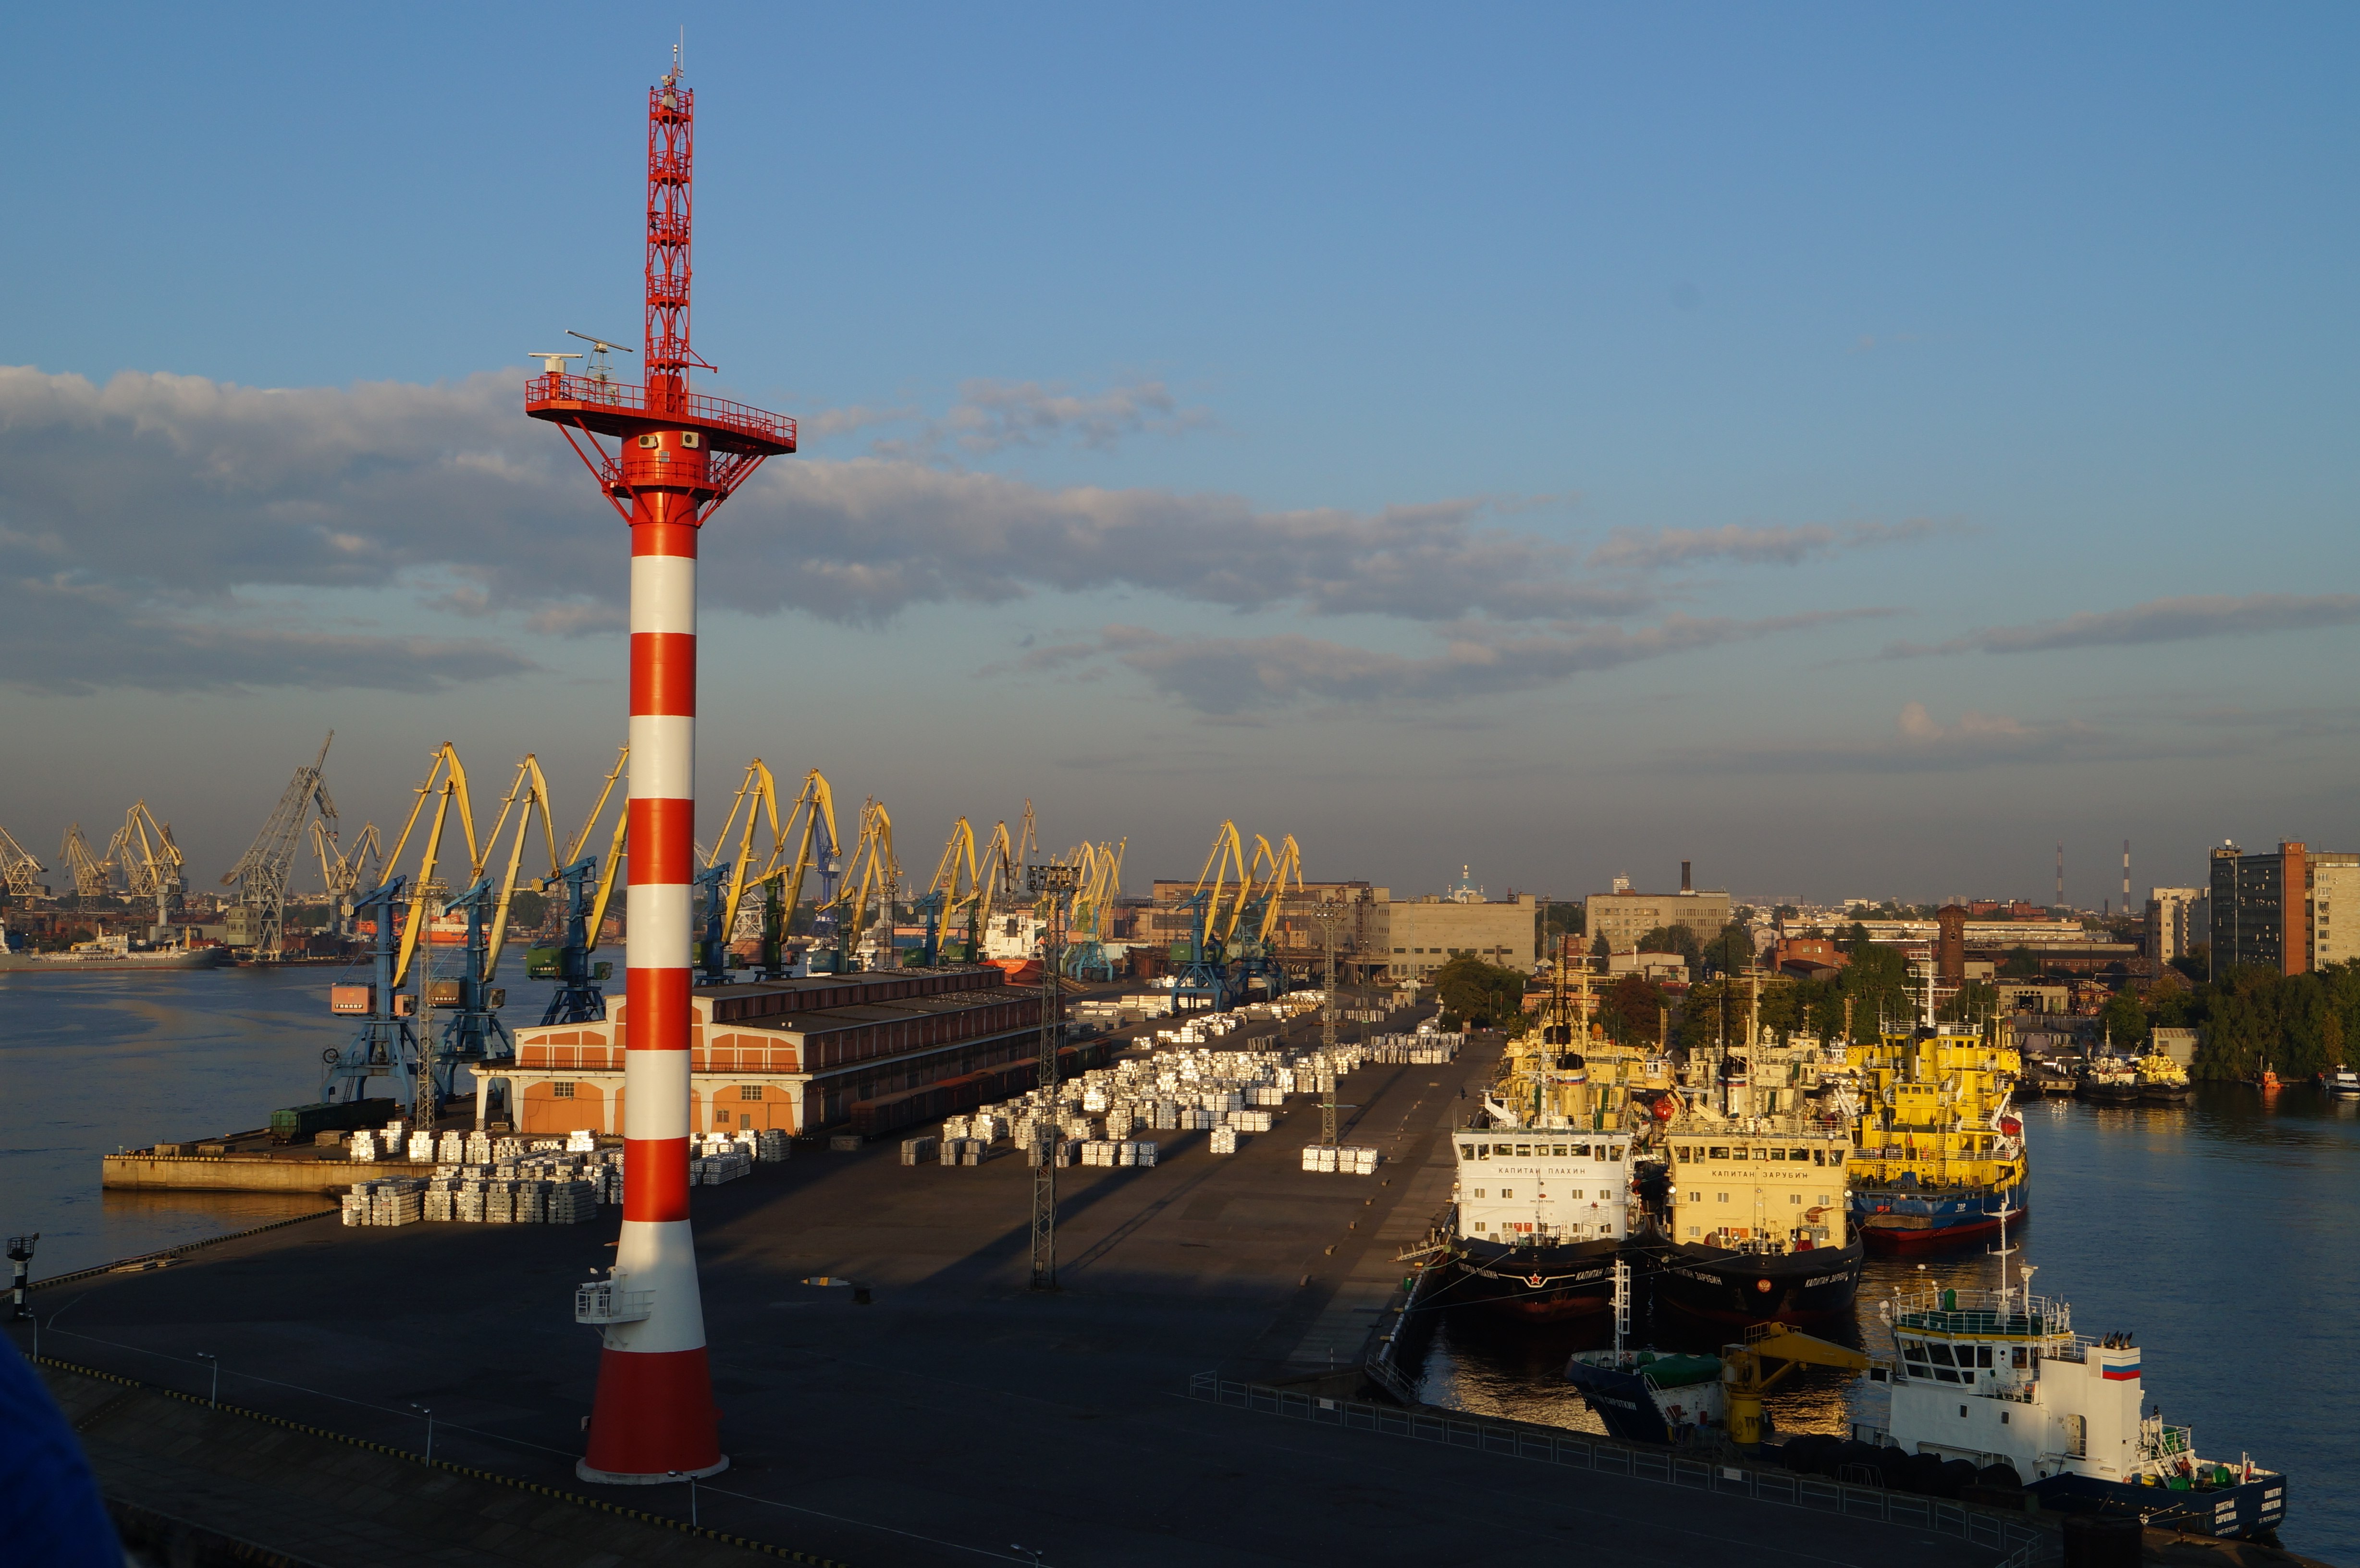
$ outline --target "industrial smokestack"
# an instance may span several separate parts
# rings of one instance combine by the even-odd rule
[[[1681,891],[1684,895],[1692,891],[1691,863],[1684,859],[1681,863]]]

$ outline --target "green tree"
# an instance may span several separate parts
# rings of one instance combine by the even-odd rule
[[[1560,935],[1581,936],[1585,934],[1586,909],[1582,902],[1550,902],[1542,909],[1542,933],[1545,939],[1552,942]]]
[[[2002,977],[2019,979],[2037,978],[2039,973],[2039,964],[2027,948],[2020,945],[2010,951],[1998,966],[1997,973]]]
[[[2144,1051],[2149,1038],[2150,1022],[2147,1010],[2135,994],[2125,988],[2110,997],[2101,1013],[2102,1026],[2116,1050],[2125,1053]]]
[[[1688,965],[1693,978],[1703,963],[1702,950],[1695,932],[1686,924],[1676,924],[1654,927],[1638,939],[1637,949],[1640,953],[1675,953],[1680,955]]]
[[[1780,904],[1775,907],[1773,913],[1773,920],[1781,923],[1799,918],[1799,908],[1790,904]]]
[[[1870,944],[1870,936],[1864,925],[1857,920],[1850,925],[1840,928],[1834,940],[1838,950],[1848,953]]]
[[[1863,1043],[1876,1039],[1883,1021],[1905,1022],[1918,1016],[1904,955],[1896,947],[1863,942],[1854,947],[1841,975],[1841,991],[1852,1003],[1852,1040]]]
[[[538,891],[519,889],[510,895],[510,927],[529,931],[540,929],[546,918],[550,900],[547,896]]]
[[[1994,1016],[1997,1009],[1997,995],[1994,987],[1988,982],[1970,981],[1963,984],[1952,996],[1943,1002],[1939,1009],[1939,1017],[1946,1021],[1978,1021]]]
[[[1712,972],[1726,975],[1738,974],[1752,964],[1755,953],[1750,927],[1732,919],[1704,949],[1702,954],[1704,964]]]
[[[2190,980],[2201,984],[2209,980],[2210,958],[2209,943],[2192,943],[2188,953],[2170,961],[2170,966]]]
[[[1603,995],[1599,1019],[1611,1040],[1628,1045],[1649,1045],[1657,1041],[1663,1026],[1666,994],[1661,985],[1637,973],[1626,973]]]
[[[1433,981],[1445,1019],[1463,1027],[1478,1029],[1506,1028],[1521,1018],[1527,978],[1521,971],[1491,965],[1471,955],[1456,956],[1435,971]]]
[[[1590,946],[1590,956],[1597,958],[1606,958],[1611,956],[1611,949],[1607,939],[1602,933],[1595,937]]]

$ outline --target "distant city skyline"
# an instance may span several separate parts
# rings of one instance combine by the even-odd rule
[[[1745,13],[1506,6],[1437,27],[1408,8],[836,12],[698,5],[683,16],[699,113],[695,343],[723,368],[705,388],[799,414],[805,440],[721,511],[706,535],[700,793],[709,832],[748,756],[890,804],[905,867],[923,878],[956,814],[1013,822],[1032,797],[1049,847],[1128,836],[1130,883],[1194,873],[1218,821],[1302,842],[1306,873],[1440,893],[1458,877],[1571,899],[1688,857],[1716,887],[1788,887],[1809,898],[2049,897],[2060,838],[2073,902],[2119,901],[2119,841],[2135,841],[2134,888],[2202,883],[2208,844],[2359,845],[2360,710],[2340,679],[2360,627],[2351,365],[2360,358],[2346,158],[2360,116],[2344,79],[2360,26],[2348,8]],[[669,61],[674,19],[602,5],[321,15],[294,27],[100,5],[20,49],[0,188],[27,213],[0,247],[16,310],[0,330],[0,824],[46,859],[71,821],[102,843],[137,797],[174,825],[201,887],[228,867],[330,727],[329,784],[350,822],[398,822],[433,746],[455,741],[483,793],[530,749],[577,820],[622,736],[621,555],[569,452],[519,410],[529,356],[574,329],[638,337],[644,89]]]

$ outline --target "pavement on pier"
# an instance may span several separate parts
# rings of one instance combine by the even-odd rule
[[[1378,1146],[1387,1157],[1373,1179],[1303,1172],[1298,1152],[1320,1129],[1317,1100],[1295,1096],[1276,1129],[1217,1158],[1203,1133],[1163,1133],[1156,1168],[1060,1171],[1059,1292],[1028,1290],[1032,1171],[1009,1154],[977,1168],[900,1165],[896,1140],[846,1154],[806,1152],[726,1186],[693,1189],[708,1332],[729,1470],[697,1489],[704,1525],[856,1565],[1041,1560],[1058,1568],[1121,1564],[1524,1563],[1569,1556],[1671,1565],[1735,1552],[1755,1564],[1987,1564],[1994,1554],[1926,1533],[1190,1402],[1190,1373],[1272,1380],[1349,1363],[1402,1270],[1393,1258],[1448,1199],[1449,1165],[1434,1152],[1497,1054],[1493,1046],[1447,1067],[1369,1066],[1343,1080],[1345,1142]],[[220,1245],[160,1271],[87,1279],[36,1293],[46,1356],[198,1394],[219,1357],[222,1401],[416,1452],[433,1410],[436,1456],[584,1494],[573,1473],[595,1371],[596,1336],[571,1322],[573,1287],[610,1257],[615,1218],[584,1225],[344,1227],[327,1219]],[[265,1542],[321,1563],[589,1561],[521,1532],[508,1556],[436,1535],[432,1510],[376,1509],[373,1558],[332,1539]],[[209,1450],[190,1443],[138,1457],[145,1486],[201,1507]],[[684,1488],[594,1489],[625,1505],[686,1517]],[[853,1280],[873,1301],[805,1280]]]

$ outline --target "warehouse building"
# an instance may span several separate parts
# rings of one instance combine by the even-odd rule
[[[692,993],[691,1131],[777,1128],[794,1135],[853,1119],[855,1107],[1038,1055],[1039,993],[1009,987],[1002,969],[982,968],[848,975],[698,988]],[[550,1136],[577,1130],[619,1135],[623,1129],[623,1058],[629,1023],[628,1000],[611,997],[605,1021],[518,1029],[515,1062],[479,1074],[478,1087],[501,1080],[519,1134]]]

